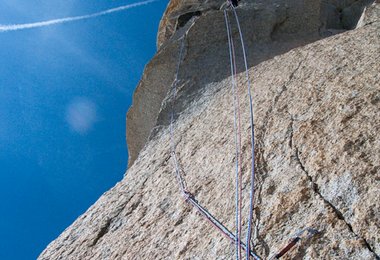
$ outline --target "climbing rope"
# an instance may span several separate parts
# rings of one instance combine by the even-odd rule
[[[234,124],[235,146],[235,155],[236,159],[235,166],[235,180],[236,190],[235,194],[236,212],[235,218],[236,226],[236,258],[237,260],[241,259],[241,249],[240,245],[241,235],[241,168],[241,146],[240,123],[239,98],[237,92],[238,90],[236,78],[236,58],[234,49],[233,42],[232,34],[230,30],[230,23],[228,15],[225,9],[224,14],[227,32],[228,41],[230,58],[231,75],[232,85],[233,98],[234,110]]]
[[[176,146],[174,138],[174,131],[173,127],[175,110],[175,104],[177,88],[178,80],[178,75],[180,67],[180,64],[183,58],[183,53],[185,42],[185,34],[181,40],[181,43],[177,66],[176,68],[175,77],[172,84],[171,91],[173,96],[172,98],[170,122],[170,130],[171,150],[171,154],[174,162],[175,168],[176,177],[178,181],[180,188],[181,193],[185,195],[187,189],[186,186],[184,179],[182,178],[181,171],[178,160],[176,154]]]
[[[192,204],[206,219],[224,235],[228,238],[233,242],[236,241],[236,238],[231,231],[230,231],[214,217],[204,208],[194,199],[194,197],[189,195],[188,199],[188,202]],[[259,260],[261,259],[255,254],[251,251],[249,253],[254,259]],[[245,244],[241,242],[239,246],[245,250],[246,250],[246,246]]]
[[[183,57],[183,52],[185,44],[185,39],[187,35],[187,31],[181,39],[181,44],[179,53],[178,62],[176,70],[175,75],[171,88],[172,96],[172,100],[171,105],[172,109],[170,117],[170,131],[171,153],[173,159],[176,177],[179,184],[181,194],[182,194],[186,202],[193,206],[207,221],[218,230],[225,236],[234,242],[237,240],[236,236],[230,231],[222,224],[210,213],[195,200],[194,196],[187,190],[186,183],[181,173],[181,169],[176,153],[176,146],[174,138],[174,127],[175,103],[176,97],[177,87],[179,83],[178,76],[180,67]],[[249,250],[249,255],[255,259],[260,260],[260,258],[253,252]],[[247,246],[240,241],[239,246],[245,250],[246,250]]]
[[[241,240],[242,220],[242,177],[241,138],[241,126],[239,96],[237,82],[237,75],[236,56],[231,27],[231,23],[226,8],[224,11],[229,47],[232,85],[234,104],[234,120],[235,150],[236,162],[235,166],[236,188],[236,196],[235,200],[236,204],[236,229],[234,234],[203,207],[198,202],[192,194],[188,191],[186,183],[182,175],[182,170],[177,157],[176,150],[176,144],[174,136],[174,128],[175,106],[177,91],[177,87],[180,82],[178,78],[181,63],[183,59],[183,55],[186,37],[194,22],[179,40],[181,41],[175,75],[171,88],[172,98],[171,103],[170,126],[170,132],[171,154],[174,164],[175,172],[180,191],[186,202],[193,206],[209,223],[226,237],[236,244],[236,258],[241,260],[241,249],[246,250],[246,259],[249,260],[251,256],[256,260],[262,259],[252,251],[250,246],[252,231],[252,226],[254,202],[255,167],[254,140],[254,125],[253,108],[251,90],[251,84],[248,71],[247,56],[239,21],[235,7],[231,4],[231,0],[227,0],[227,7],[230,7],[235,17],[238,29],[243,54],[247,84],[250,112],[251,142],[251,158],[250,203],[248,222],[248,228],[245,245]],[[302,239],[301,235],[307,231],[309,235],[306,240],[318,232],[311,228],[307,228],[297,233],[295,237],[289,241],[289,243],[275,255],[270,259],[278,259],[288,252]]]
[[[247,89],[249,101],[250,111],[251,144],[251,179],[250,184],[251,188],[250,193],[250,208],[248,222],[248,228],[246,240],[247,247],[246,254],[247,260],[249,260],[250,242],[251,241],[252,227],[254,200],[254,192],[255,170],[254,164],[255,160],[254,147],[254,130],[253,109],[253,105],[251,91],[251,84],[248,69],[246,50],[238,17],[237,13],[233,4],[229,0],[230,4],[228,6],[230,7],[235,17],[239,33],[242,50],[244,59],[245,71],[247,82]],[[232,36],[231,23],[230,23],[228,14],[225,8],[224,13],[226,26],[228,38],[230,58],[232,78],[232,84],[234,89],[236,86],[236,72],[237,74],[236,65],[236,58]],[[240,198],[239,205],[236,215],[240,217],[238,229],[238,240],[240,239],[241,229],[241,209],[242,197],[241,193],[242,187],[242,182],[241,171],[239,174],[239,182],[237,179],[236,183],[239,184],[239,195],[236,196]],[[237,249],[237,259],[240,259],[241,254]],[[240,136],[240,126],[238,129]],[[239,124],[240,122],[240,115],[239,117]],[[241,163],[241,156],[240,158],[240,165]],[[242,169],[241,165],[239,169]],[[241,144],[238,145],[241,147]]]
[[[254,121],[253,106],[251,90],[251,83],[248,71],[247,55],[240,24],[237,13],[235,9],[234,5],[231,5],[236,21],[239,33],[241,45],[242,45],[243,59],[244,57],[245,72],[247,83],[247,88],[249,101],[250,115],[251,140],[251,175],[250,188],[251,186],[250,193],[250,206],[248,224],[248,228],[246,240],[247,248],[247,254],[246,259],[249,260],[250,242],[251,241],[252,229],[253,212],[254,204],[254,196],[255,188],[254,190],[255,180],[255,151],[254,128]]]
[[[239,20],[235,7],[231,0],[226,1],[231,4],[226,6],[230,8],[234,14],[239,34],[244,61],[246,79],[247,81],[247,89],[249,102],[250,114],[251,142],[251,160],[250,201],[250,205],[248,223],[248,229],[246,239],[246,259],[250,260],[250,244],[252,233],[253,210],[254,206],[254,195],[255,191],[254,187],[255,181],[255,163],[254,121],[253,106],[251,90],[251,83],[248,71],[247,55]],[[236,77],[237,77],[236,62],[236,58],[232,34],[231,24],[229,20],[228,12],[224,8],[224,14],[228,38],[230,58],[233,89],[237,88]],[[282,249],[271,259],[279,259],[292,249],[302,239],[301,235],[307,232],[309,235],[304,239],[308,239],[318,233],[317,229],[307,228],[298,232],[296,236]],[[241,202],[242,198],[241,193],[237,197],[239,200],[239,207],[236,214],[241,217]],[[240,193],[242,184],[241,177],[241,171],[239,174],[239,181],[236,180],[237,185],[240,184]],[[237,252],[237,259],[240,259],[240,246]],[[238,236],[239,236],[237,240],[240,241],[240,232],[241,226],[239,226]],[[239,124],[237,129],[239,138],[240,138],[240,127]],[[233,103],[234,105],[239,108],[239,101]],[[238,119],[240,124],[240,116],[238,111]],[[241,151],[241,144],[239,144],[239,148]],[[239,221],[239,225],[241,225],[241,218]],[[238,89],[233,92],[238,93]],[[235,98],[239,98],[237,93]],[[241,155],[239,155],[239,160],[241,160]],[[240,164],[240,171],[242,168]],[[235,113],[235,119],[236,117],[236,111]]]

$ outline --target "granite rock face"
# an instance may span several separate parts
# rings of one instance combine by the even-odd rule
[[[266,260],[285,245],[294,234],[306,227],[312,227],[320,231],[317,235],[298,244],[284,259],[380,259],[380,153],[380,38],[380,5],[361,1],[332,1],[312,1],[304,6],[298,1],[255,1],[251,3],[242,1],[238,11],[249,52],[255,118],[256,166],[256,190],[252,244],[257,253]],[[173,80],[181,37],[186,30],[185,54],[179,70],[180,87],[177,96],[174,130],[178,156],[189,189],[201,204],[230,229],[234,230],[234,163],[233,100],[228,67],[228,49],[223,17],[216,1],[171,1],[161,24],[158,39],[159,52],[148,65],[135,94],[134,104],[128,114],[130,145],[134,145],[133,162],[122,181],[104,195],[41,253],[38,259],[234,259],[234,246],[182,199],[171,160],[168,118],[171,97],[169,87]],[[243,209],[245,221],[248,214],[250,129],[245,75],[239,66],[238,82],[241,102],[244,198]],[[181,10],[196,12],[200,10],[201,14],[186,17],[187,21],[173,27],[170,17],[180,17]],[[355,30],[348,26],[345,19],[355,22]],[[339,21],[335,20],[334,5],[339,12]]]
[[[225,1],[219,0],[182,0],[172,0],[169,4],[160,24],[157,40],[158,52],[146,67],[142,78],[134,94],[133,103],[127,114],[127,139],[129,154],[129,166],[133,164],[155,127],[168,124],[159,115],[159,110],[165,110],[162,103],[173,80],[179,45],[178,38],[182,36],[185,31],[189,30],[187,55],[183,65],[187,69],[181,70],[180,78],[185,78],[192,82],[186,87],[187,91],[179,100],[179,104],[184,104],[177,110],[182,111],[188,100],[196,99],[198,90],[203,89],[208,83],[220,81],[229,76],[227,41],[223,12],[219,9]],[[248,49],[250,67],[294,48],[355,27],[365,7],[372,1],[368,0],[312,0],[308,1],[278,0],[259,0],[255,1],[242,1],[237,11],[239,15],[241,24]],[[237,38],[237,30],[233,33]],[[242,72],[243,67],[237,69]]]

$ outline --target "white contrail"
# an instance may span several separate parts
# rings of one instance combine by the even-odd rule
[[[98,17],[112,13],[121,11],[148,4],[158,1],[159,0],[147,0],[145,1],[139,2],[114,8],[99,12],[87,15],[77,16],[51,20],[39,22],[22,24],[0,25],[0,32],[14,31],[47,26],[64,23],[81,20]]]

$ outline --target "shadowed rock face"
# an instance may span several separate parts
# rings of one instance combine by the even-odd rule
[[[312,29],[293,31],[288,23],[301,22],[302,18],[289,18],[279,26],[274,22],[269,27],[271,8],[259,8],[259,2],[249,5],[243,1],[239,11],[251,61],[249,73],[254,83],[252,87],[255,119],[256,173],[253,246],[256,252],[266,260],[276,252],[298,231],[306,227],[313,227],[320,232],[310,240],[302,240],[284,259],[379,259],[380,251],[380,145],[378,134],[380,130],[380,4],[371,5],[356,18],[357,28],[323,39],[320,33],[322,29],[311,22],[303,27]],[[136,108],[139,103],[141,116],[149,110],[155,115],[147,114],[154,121],[150,129],[155,129],[122,181],[104,195],[41,253],[40,259],[233,259],[235,246],[214,229],[190,206],[182,200],[174,173],[170,153],[167,114],[171,96],[166,93],[173,79],[178,52],[178,38],[189,29],[185,47],[185,55],[179,71],[180,86],[176,108],[177,113],[174,128],[177,152],[189,190],[196,196],[197,200],[230,229],[234,230],[234,142],[231,80],[228,76],[228,49],[221,12],[211,9],[192,18],[172,35],[161,36],[160,50],[147,67],[136,93],[135,103],[128,115],[140,122]],[[241,102],[243,167],[243,219],[247,219],[248,209],[250,159],[249,114],[244,73],[240,73],[238,79]],[[183,8],[173,1],[169,6],[174,12]],[[283,10],[273,0],[273,10]],[[338,6],[344,1],[329,1],[333,5]],[[320,11],[320,2],[311,7]],[[157,80],[156,89],[148,86]],[[288,13],[296,13],[288,6]],[[273,27],[278,31],[273,37]],[[243,228],[245,236],[246,226],[244,221]]]
[[[162,127],[167,125],[168,109],[163,101],[166,96],[174,78],[179,45],[178,40],[185,31],[189,31],[187,39],[186,56],[179,75],[180,79],[185,79],[191,82],[183,91],[183,95],[178,97],[177,111],[182,111],[190,101],[197,98],[197,93],[209,83],[221,81],[229,76],[227,40],[223,12],[219,10],[224,1],[185,1],[170,1],[160,24],[157,43],[159,50],[151,62],[147,65],[142,78],[134,93],[133,104],[127,115],[127,139],[129,154],[129,166],[133,164],[139,153],[153,132],[153,136]],[[318,0],[306,1],[274,0],[259,0],[257,1],[242,1],[237,11],[239,15],[248,51],[248,58],[250,67],[294,48],[355,27],[365,7],[370,1],[350,1]],[[238,38],[238,33],[234,29],[234,37]],[[243,66],[239,66],[237,70],[242,71]]]

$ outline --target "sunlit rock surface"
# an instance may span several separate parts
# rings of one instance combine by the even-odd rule
[[[158,115],[164,99],[173,80],[178,52],[178,38],[192,26],[188,38],[187,58],[182,66],[187,69],[181,70],[181,77],[186,79],[192,83],[187,86],[187,93],[179,101],[180,106],[187,107],[185,103],[196,98],[198,90],[204,88],[208,83],[221,81],[229,75],[227,40],[223,12],[219,10],[225,1],[217,0],[202,1],[172,0],[169,4],[160,24],[157,40],[158,52],[146,67],[142,78],[134,93],[133,104],[127,114],[127,139],[129,154],[129,166],[133,163],[149,138],[153,128],[164,124],[162,117]],[[242,1],[237,11],[244,34],[248,51],[250,66],[254,65],[294,48],[344,31],[355,27],[366,5],[374,1],[368,0],[315,0],[307,1],[277,0],[259,0],[255,1]],[[238,37],[236,29],[233,34]]]
[[[249,55],[255,118],[256,160],[256,189],[253,245],[255,250],[263,259],[267,259],[284,246],[293,235],[305,227],[313,227],[319,231],[318,235],[300,242],[284,259],[380,259],[380,140],[380,42],[379,5],[366,1],[311,1],[304,5],[299,1],[258,1],[248,2],[243,0],[238,11]],[[176,104],[175,139],[178,143],[177,152],[189,190],[196,196],[197,200],[230,229],[234,229],[234,146],[232,94],[227,41],[223,12],[218,10],[222,2],[214,1],[171,1],[161,23],[158,38],[159,50],[147,67],[135,94],[133,107],[129,111],[127,121],[127,136],[132,161],[124,179],[104,195],[43,251],[38,259],[234,259],[234,245],[219,233],[182,199],[174,173],[170,150],[168,122],[171,97],[169,89],[174,77],[181,36],[187,31],[184,56],[179,73],[180,87]],[[249,152],[250,143],[246,81],[239,54],[239,86],[243,135],[244,219],[247,219],[250,169]],[[194,14],[182,17],[187,12]]]

